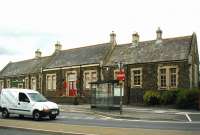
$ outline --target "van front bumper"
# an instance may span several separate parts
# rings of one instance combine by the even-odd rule
[[[40,115],[43,117],[53,115],[57,115],[55,116],[59,115],[60,112],[59,109],[47,109],[49,110],[44,110],[40,111]]]

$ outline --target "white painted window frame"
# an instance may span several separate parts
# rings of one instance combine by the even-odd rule
[[[143,80],[142,75],[143,75],[141,66],[140,68],[131,68],[131,88],[134,88],[136,87],[139,88],[137,87],[142,88]],[[140,70],[140,85],[135,85],[134,82],[134,72],[132,71],[138,71],[136,70]]]
[[[157,78],[158,80],[157,85],[159,90],[167,90],[174,89],[178,88],[178,82],[179,84],[178,78],[179,76],[178,75],[179,69],[177,65],[172,65],[174,66],[158,66],[158,72],[157,70],[158,75]],[[166,69],[166,87],[161,87],[160,71],[160,70],[161,69]],[[170,69],[172,68],[176,68],[176,86],[172,87],[170,83],[171,83],[171,79],[170,76],[171,78]]]
[[[0,89],[3,89],[4,87],[4,80],[0,80]]]
[[[51,74],[46,74],[46,90],[49,91],[56,91],[57,79],[57,77],[55,73]],[[52,81],[54,80],[53,79],[53,76],[55,76],[55,82]],[[49,81],[48,78],[49,76],[50,78],[50,82],[47,81]],[[52,84],[55,83],[55,87],[54,89],[53,86],[54,84]],[[49,82],[50,84],[50,88],[47,86],[49,86]]]
[[[6,87],[9,88],[11,87],[10,79],[6,79]]]
[[[86,85],[86,80],[85,76],[86,78],[85,74],[88,73],[89,75],[89,81],[87,82],[97,81],[97,70],[86,70],[85,72],[84,70],[83,76],[84,80],[83,78],[84,85],[84,89],[90,89],[90,85],[88,83],[89,87],[86,87],[87,83]],[[94,73],[96,73],[96,80],[92,80],[92,73],[96,72]]]
[[[37,78],[34,76],[32,76],[31,79],[31,89],[32,89],[36,90],[37,88]],[[35,80],[35,84],[33,84],[33,80]],[[34,87],[35,87],[35,88],[34,89]]]
[[[25,88],[28,89],[29,89],[29,78],[27,77],[25,77]]]

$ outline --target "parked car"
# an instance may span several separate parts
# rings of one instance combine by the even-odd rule
[[[9,88],[5,89],[2,89],[0,95],[0,106],[2,113],[2,118],[8,118],[10,114],[17,114],[21,117],[28,116],[32,116],[34,120],[39,120],[43,117],[49,116],[50,119],[55,119],[58,114],[59,116],[59,109],[57,104],[49,101],[37,91],[36,90],[24,89]]]

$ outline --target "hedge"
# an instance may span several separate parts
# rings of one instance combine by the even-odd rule
[[[177,90],[159,91],[154,90],[150,90],[146,91],[143,97],[144,103],[148,105],[176,105],[177,108],[187,109],[200,109],[200,108],[198,108],[199,104],[200,96],[200,90],[196,89],[181,89]]]
[[[158,91],[152,90],[148,90],[150,91],[146,91],[143,97],[144,101],[145,104],[150,105],[156,105],[160,104],[160,98],[161,100],[160,93]]]
[[[200,91],[196,89],[188,90],[182,89],[184,90],[179,90],[177,95],[176,104],[177,108],[192,109],[198,109],[198,102],[200,94]]]

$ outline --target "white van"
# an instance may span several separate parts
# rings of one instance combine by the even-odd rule
[[[58,114],[59,116],[59,109],[57,104],[49,101],[38,92],[36,90],[22,89],[6,88],[8,89],[3,89],[1,90],[0,99],[0,107],[2,111],[2,118],[8,118],[9,116],[9,114],[19,114],[20,117],[28,116],[32,116],[34,120],[40,120],[41,117],[49,116],[50,119],[55,119]]]

